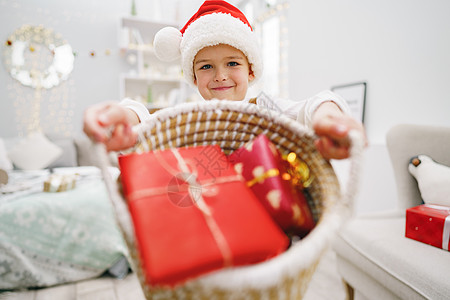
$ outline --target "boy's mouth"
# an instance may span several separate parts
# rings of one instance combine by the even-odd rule
[[[212,88],[212,90],[217,91],[226,91],[232,88],[232,86],[219,86],[221,87],[216,87]]]

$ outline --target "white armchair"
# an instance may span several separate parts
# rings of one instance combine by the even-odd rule
[[[347,286],[348,299],[450,299],[450,253],[446,251],[405,237],[405,209],[422,203],[416,180],[409,173],[407,168],[410,158],[419,154],[426,154],[441,163],[450,166],[450,128],[418,125],[399,125],[392,128],[387,135],[387,145],[393,168],[397,189],[397,195],[385,195],[398,202],[398,212],[380,213],[357,217],[349,222],[338,235],[333,243],[333,247],[337,255],[338,270]]]

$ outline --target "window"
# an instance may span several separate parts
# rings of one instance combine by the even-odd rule
[[[262,50],[262,58],[264,65],[264,72],[263,77],[256,86],[249,91],[253,94],[256,94],[262,91],[273,97],[289,98],[288,79],[288,48],[289,44],[288,39],[287,9],[289,6],[289,1],[271,0],[245,0],[240,2],[240,7],[244,13],[259,37]]]

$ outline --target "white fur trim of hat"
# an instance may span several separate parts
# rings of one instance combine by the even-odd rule
[[[247,58],[255,77],[251,84],[255,82],[261,77],[263,66],[256,36],[246,18],[238,9],[224,1],[205,1],[197,13],[188,22],[181,31],[173,27],[167,27],[160,30],[155,36],[153,44],[156,56],[163,61],[173,61],[177,59],[181,56],[181,64],[184,77],[190,84],[194,86],[194,79],[193,64],[195,57],[200,50],[206,47],[221,44],[226,44],[242,51]],[[232,13],[238,17],[233,16]]]

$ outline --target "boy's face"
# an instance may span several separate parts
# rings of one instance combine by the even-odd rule
[[[232,100],[236,101],[244,99],[247,93],[248,85],[254,78],[253,72],[251,70],[246,56],[239,50],[231,46],[223,44],[202,48],[197,54],[194,60],[194,72],[195,78],[194,83],[197,87],[200,93],[205,100],[217,99],[222,100]]]

